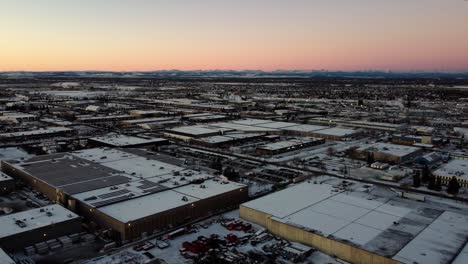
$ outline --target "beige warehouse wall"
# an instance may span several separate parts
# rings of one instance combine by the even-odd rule
[[[267,228],[268,221],[271,216],[262,212],[240,205],[239,209],[240,211],[240,217],[246,220],[251,222],[256,223],[266,228]]]
[[[399,262],[352,246],[344,243],[315,234],[294,226],[276,221],[271,219],[271,215],[266,214],[256,210],[242,206],[240,206],[240,217],[246,220],[259,224],[266,228],[272,233],[286,239],[302,243],[313,247],[329,255],[335,256],[346,261],[357,264],[397,264]]]

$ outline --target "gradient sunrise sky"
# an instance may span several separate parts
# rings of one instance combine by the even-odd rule
[[[292,69],[311,70],[316,69],[339,70],[385,70],[468,71],[468,1],[464,0],[125,0],[0,0],[0,71],[32,70],[37,71],[60,70],[106,70],[123,71],[175,69],[185,70],[232,69],[259,69],[263,70]]]

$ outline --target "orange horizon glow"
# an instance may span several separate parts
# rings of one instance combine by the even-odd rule
[[[47,0],[40,1],[26,0],[0,0],[0,71],[49,71],[84,70],[121,71],[186,70],[317,70],[321,69],[351,71],[357,70],[428,71],[468,71],[468,2],[453,0],[446,1],[428,0],[423,2],[398,0],[388,1],[357,0],[353,1],[323,0],[312,1],[298,0],[285,1],[273,0],[231,0],[225,1],[201,0],[196,3],[178,0],[73,1]]]

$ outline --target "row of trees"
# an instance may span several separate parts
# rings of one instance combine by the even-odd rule
[[[216,160],[210,164],[210,168],[216,170],[221,173],[230,180],[233,181],[237,181],[239,178],[239,172],[237,171],[233,168],[229,166],[223,169],[223,165],[221,159],[218,159]]]
[[[427,165],[426,165],[421,172],[417,171],[417,172],[413,177],[413,187],[417,188],[421,186],[422,184],[426,184],[428,189],[437,191],[441,191],[442,190],[442,186],[441,177],[437,177],[433,175]],[[447,190],[446,188],[447,193],[454,195],[458,194],[460,187],[460,185],[456,177],[452,177],[449,181],[447,185]]]

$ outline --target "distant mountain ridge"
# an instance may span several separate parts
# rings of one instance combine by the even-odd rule
[[[401,72],[379,71],[335,71],[317,70],[313,71],[291,70],[278,70],[272,71],[250,70],[160,70],[156,71],[130,71],[126,72],[112,71],[45,71],[41,72],[29,71],[8,71],[0,72],[0,77],[40,77],[44,76],[59,77],[128,77],[144,77],[148,78],[153,77],[172,77],[203,78],[230,77],[253,78],[292,78],[325,77],[332,77],[337,78],[341,77],[350,78],[468,78],[468,72],[431,72],[421,71]]]

